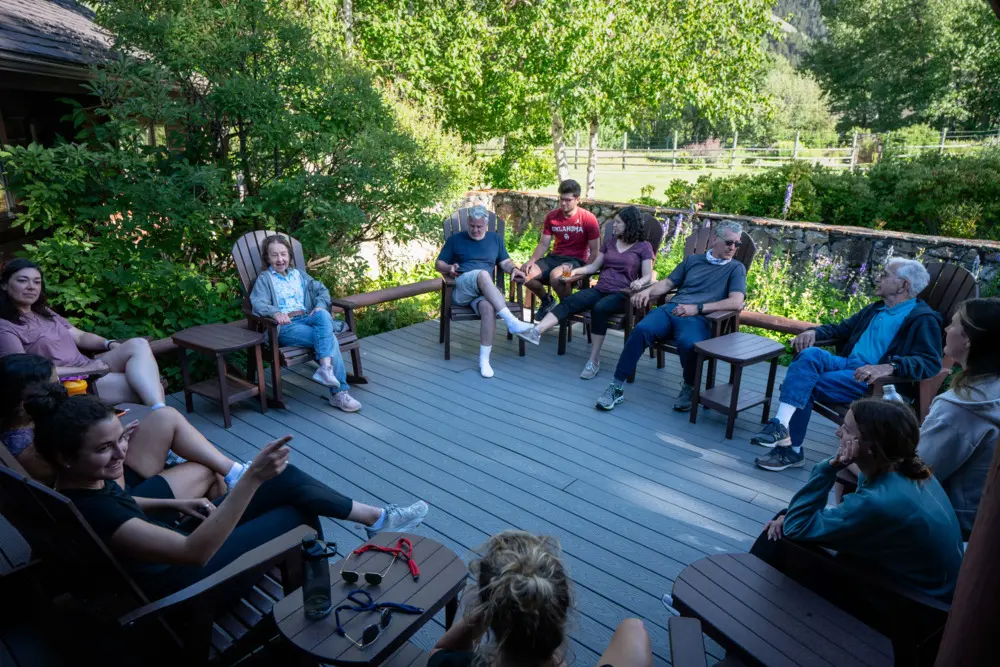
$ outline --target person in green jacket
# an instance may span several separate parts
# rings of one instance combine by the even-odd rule
[[[868,398],[855,401],[837,431],[840,441],[838,452],[832,459],[816,464],[806,485],[795,494],[785,515],[768,522],[765,527],[769,540],[782,538],[820,544],[859,559],[870,561],[897,577],[899,582],[942,600],[950,600],[955,588],[964,551],[958,520],[947,494],[916,453],[921,432],[915,416],[908,406],[881,399]],[[827,507],[827,501],[838,470],[855,462],[862,473],[856,493],[845,496],[841,504]]]

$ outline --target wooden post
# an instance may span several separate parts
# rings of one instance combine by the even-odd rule
[[[858,143],[858,134],[854,132],[852,143],[852,147],[850,159],[850,172],[854,173],[857,161]]]
[[[574,170],[579,169],[578,159],[579,161],[580,138],[580,134],[578,130],[575,134],[575,140],[574,163]]]
[[[798,157],[800,137],[800,132],[797,131],[796,133],[794,145],[793,150],[793,160],[796,160]]]
[[[731,172],[734,168],[736,157],[736,153],[738,141],[738,132],[734,132],[734,135],[732,147],[731,158],[729,168]]]
[[[622,170],[626,170],[626,154],[628,143],[628,134],[626,130],[623,134],[622,160]]]
[[[676,129],[673,134],[672,157],[672,168],[676,169],[677,164],[676,159],[677,148],[678,138],[678,132]],[[1000,136],[1000,131],[998,131],[998,136]]]
[[[995,566],[996,555],[1000,550],[1000,443],[995,450],[973,529],[963,561],[946,626],[935,664],[939,667],[970,666],[993,664],[1000,651],[1000,569]]]
[[[943,154],[948,131],[947,127],[942,129],[940,141],[939,150],[939,154]]]

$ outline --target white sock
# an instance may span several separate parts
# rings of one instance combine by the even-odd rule
[[[149,407],[152,412],[165,407],[166,407],[164,402],[158,402]]]
[[[225,481],[227,486],[231,487],[235,485],[246,470],[246,466],[236,461],[229,472],[225,477]]]
[[[492,348],[492,346],[482,345],[480,347],[479,362],[480,371],[482,376],[488,378],[493,377],[494,373],[489,360]]]
[[[506,307],[497,313],[503,319],[507,326],[509,331],[513,333],[518,333],[526,330],[532,327],[532,325],[517,318],[512,314],[508,307]]]
[[[777,410],[776,419],[787,428],[789,426],[790,420],[796,411],[795,407],[785,403],[780,403]]]
[[[380,530],[384,526],[387,514],[383,508],[379,517],[369,528],[373,530]]]

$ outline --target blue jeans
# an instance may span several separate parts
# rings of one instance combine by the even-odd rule
[[[314,349],[317,360],[330,356],[335,377],[340,383],[340,387],[330,393],[348,390],[345,366],[339,348],[339,344],[333,330],[333,320],[331,314],[325,310],[320,310],[308,315],[301,315],[293,318],[290,324],[280,326],[278,337],[280,345],[310,347]]]
[[[804,440],[814,401],[818,399],[825,403],[849,403],[865,395],[868,385],[854,379],[854,371],[864,364],[860,361],[837,356],[822,348],[810,347],[798,354],[790,365],[780,390],[780,401],[798,408],[789,423],[789,430],[792,446],[800,447]]]
[[[702,316],[678,317],[671,314],[676,304],[668,303],[661,307],[653,310],[638,323],[626,341],[615,372],[615,378],[620,381],[625,381],[634,371],[643,353],[654,341],[674,337],[682,367],[684,383],[693,386],[695,374],[695,361],[694,344],[710,338],[710,326],[707,320]]]

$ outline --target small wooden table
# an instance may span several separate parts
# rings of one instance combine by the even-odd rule
[[[188,413],[193,411],[192,394],[197,394],[218,400],[222,407],[225,429],[231,426],[230,405],[248,397],[259,396],[261,413],[267,412],[261,346],[264,341],[264,334],[240,327],[223,324],[210,324],[193,327],[174,334],[171,339],[180,349],[181,366],[184,388],[186,409]],[[253,384],[227,373],[224,355],[253,347],[251,354],[255,355],[257,383]],[[192,385],[190,381],[187,353],[188,349],[208,355],[214,355],[217,363],[217,378],[203,381]]]
[[[409,639],[443,607],[445,611],[445,627],[450,629],[458,609],[458,596],[467,583],[467,567],[455,553],[435,540],[418,535],[394,533],[381,533],[368,542],[384,546],[394,546],[399,537],[405,536],[412,541],[414,558],[420,569],[418,580],[414,581],[405,562],[398,559],[379,586],[366,585],[363,578],[356,584],[348,584],[339,576],[342,559],[330,564],[333,606],[352,605],[347,599],[348,594],[359,588],[367,591],[376,601],[402,603],[423,608],[425,613],[418,615],[394,613],[391,624],[374,643],[361,650],[347,638],[337,634],[335,612],[320,620],[307,619],[303,609],[302,588],[295,591],[274,605],[273,614],[281,635],[300,651],[319,662],[343,666],[380,665],[407,643]],[[349,568],[357,572],[383,571],[392,559],[391,555],[379,552],[367,552],[351,558]],[[346,633],[358,640],[363,629],[378,620],[376,612],[341,612],[341,621]]]
[[[672,589],[673,603],[682,615],[701,619],[705,633],[746,664],[780,667],[825,665],[878,667],[894,665],[892,642],[884,636],[751,554],[740,553],[717,555],[701,559],[684,569],[675,581]]]
[[[696,423],[699,404],[728,414],[726,439],[732,439],[737,413],[763,403],[762,423],[767,423],[775,379],[778,359],[786,350],[782,344],[767,338],[747,333],[734,333],[702,341],[695,345],[696,357],[696,371],[690,416],[690,423]],[[765,360],[771,360],[766,392],[746,392],[740,397],[740,388],[743,368]],[[729,384],[714,387],[714,372],[708,379],[705,390],[701,391],[703,361],[707,359],[727,361],[731,367]]]

